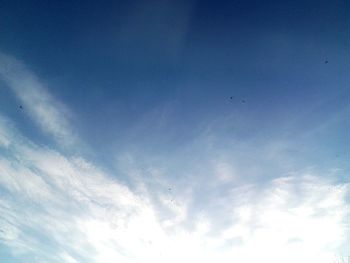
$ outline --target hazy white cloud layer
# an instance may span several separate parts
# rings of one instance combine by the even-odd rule
[[[345,201],[349,186],[345,184],[336,184],[309,173],[292,174],[262,183],[248,184],[232,187],[224,197],[213,198],[200,209],[190,209],[193,202],[200,202],[200,198],[193,188],[192,182],[188,181],[188,188],[180,188],[172,184],[173,189],[166,188],[166,177],[158,174],[159,181],[155,179],[153,188],[146,185],[132,190],[114,179],[112,174],[106,174],[99,168],[78,156],[65,156],[55,150],[37,146],[19,134],[3,117],[0,123],[1,152],[0,165],[0,234],[1,242],[18,255],[36,254],[36,262],[165,262],[195,261],[208,262],[218,261],[223,262],[237,261],[250,263],[258,261],[279,262],[330,262],[335,254],[339,254],[341,247],[348,243],[348,233],[349,206]],[[239,171],[234,172],[224,164],[219,163],[215,165],[216,178],[212,178],[212,183],[239,176]],[[150,172],[124,168],[130,177]],[[215,213],[221,214],[219,219]]]
[[[101,263],[128,262],[230,262],[252,263],[259,262],[281,263],[332,262],[335,256],[344,253],[350,244],[349,236],[350,208],[348,203],[349,185],[319,174],[316,169],[292,171],[286,174],[271,176],[264,180],[245,180],[248,171],[254,173],[251,168],[230,162],[230,153],[214,157],[209,154],[207,159],[194,158],[183,166],[178,163],[176,169],[164,169],[168,161],[138,164],[134,154],[120,154],[118,161],[118,174],[110,172],[79,155],[67,155],[56,149],[40,146],[24,136],[12,121],[0,116],[0,244],[10,249],[19,262]],[[64,114],[53,105],[59,104],[45,91],[39,81],[18,61],[5,55],[0,55],[0,76],[30,110],[35,121],[47,132],[55,138],[70,142],[71,128]],[[260,151],[252,151],[253,160],[270,158],[279,155],[270,146],[265,149],[264,157]],[[172,157],[172,165],[183,158],[184,153],[194,145],[188,145]],[[134,183],[128,186],[117,180],[120,172]],[[177,180],[171,172],[176,170],[188,175]],[[240,145],[239,149],[248,151],[253,147]],[[204,175],[194,173],[202,171]]]

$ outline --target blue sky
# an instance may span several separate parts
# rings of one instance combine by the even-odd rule
[[[258,262],[333,262],[336,257],[349,256],[350,235],[349,160],[350,97],[348,70],[350,66],[349,43],[349,4],[345,1],[157,1],[73,1],[11,1],[0,5],[0,262],[68,262],[100,263],[119,262]]]

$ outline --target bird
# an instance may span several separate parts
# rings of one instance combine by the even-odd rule
[[[231,96],[230,98],[232,101],[233,97],[233,96]]]
[[[169,191],[171,191],[171,188],[168,188]]]
[[[241,100],[242,104],[243,103],[247,102],[245,100]]]
[[[23,106],[21,105],[18,107],[21,109],[23,109]]]
[[[328,64],[329,61],[327,60],[325,60],[325,64]]]

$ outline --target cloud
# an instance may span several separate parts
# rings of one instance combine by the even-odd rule
[[[60,144],[70,145],[73,144],[76,139],[69,124],[68,117],[69,114],[67,108],[61,103],[56,100],[48,93],[43,84],[34,73],[19,60],[9,55],[0,52],[0,79],[12,90],[23,105],[24,109],[41,128],[46,133],[53,136]]]
[[[220,197],[207,192],[212,198],[199,209],[191,210],[191,203],[205,193],[198,193],[189,180],[187,188],[173,184],[172,194],[166,187],[167,181],[165,171],[138,167],[133,162],[132,156],[126,161],[129,165],[123,167],[125,174],[138,174],[139,179],[150,173],[156,178],[163,178],[155,181],[151,178],[141,187],[137,185],[133,188],[128,187],[116,180],[113,176],[80,156],[65,156],[54,150],[38,146],[4,123],[11,123],[1,118],[0,125],[0,132],[7,143],[0,146],[3,154],[0,160],[0,241],[13,251],[21,251],[21,255],[35,255],[35,262],[142,262],[146,261],[159,262],[199,261],[206,262],[229,262],[236,261],[249,263],[258,261],[279,262],[329,262],[342,244],[349,244],[348,233],[349,206],[345,200],[348,190],[348,184],[339,184],[305,171],[261,182],[231,186],[226,195]],[[231,172],[221,161],[213,165],[216,176],[211,177],[212,183],[222,184],[222,174]],[[187,223],[192,220],[191,228]]]

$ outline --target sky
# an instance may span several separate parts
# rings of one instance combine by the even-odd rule
[[[246,0],[216,1],[202,0],[68,1],[14,1],[0,1],[0,263],[41,263],[238,262],[242,263],[265,262],[275,263],[340,262],[350,255],[350,145],[350,79],[348,71],[350,67],[350,3],[344,0],[322,1],[303,0],[267,1]]]

